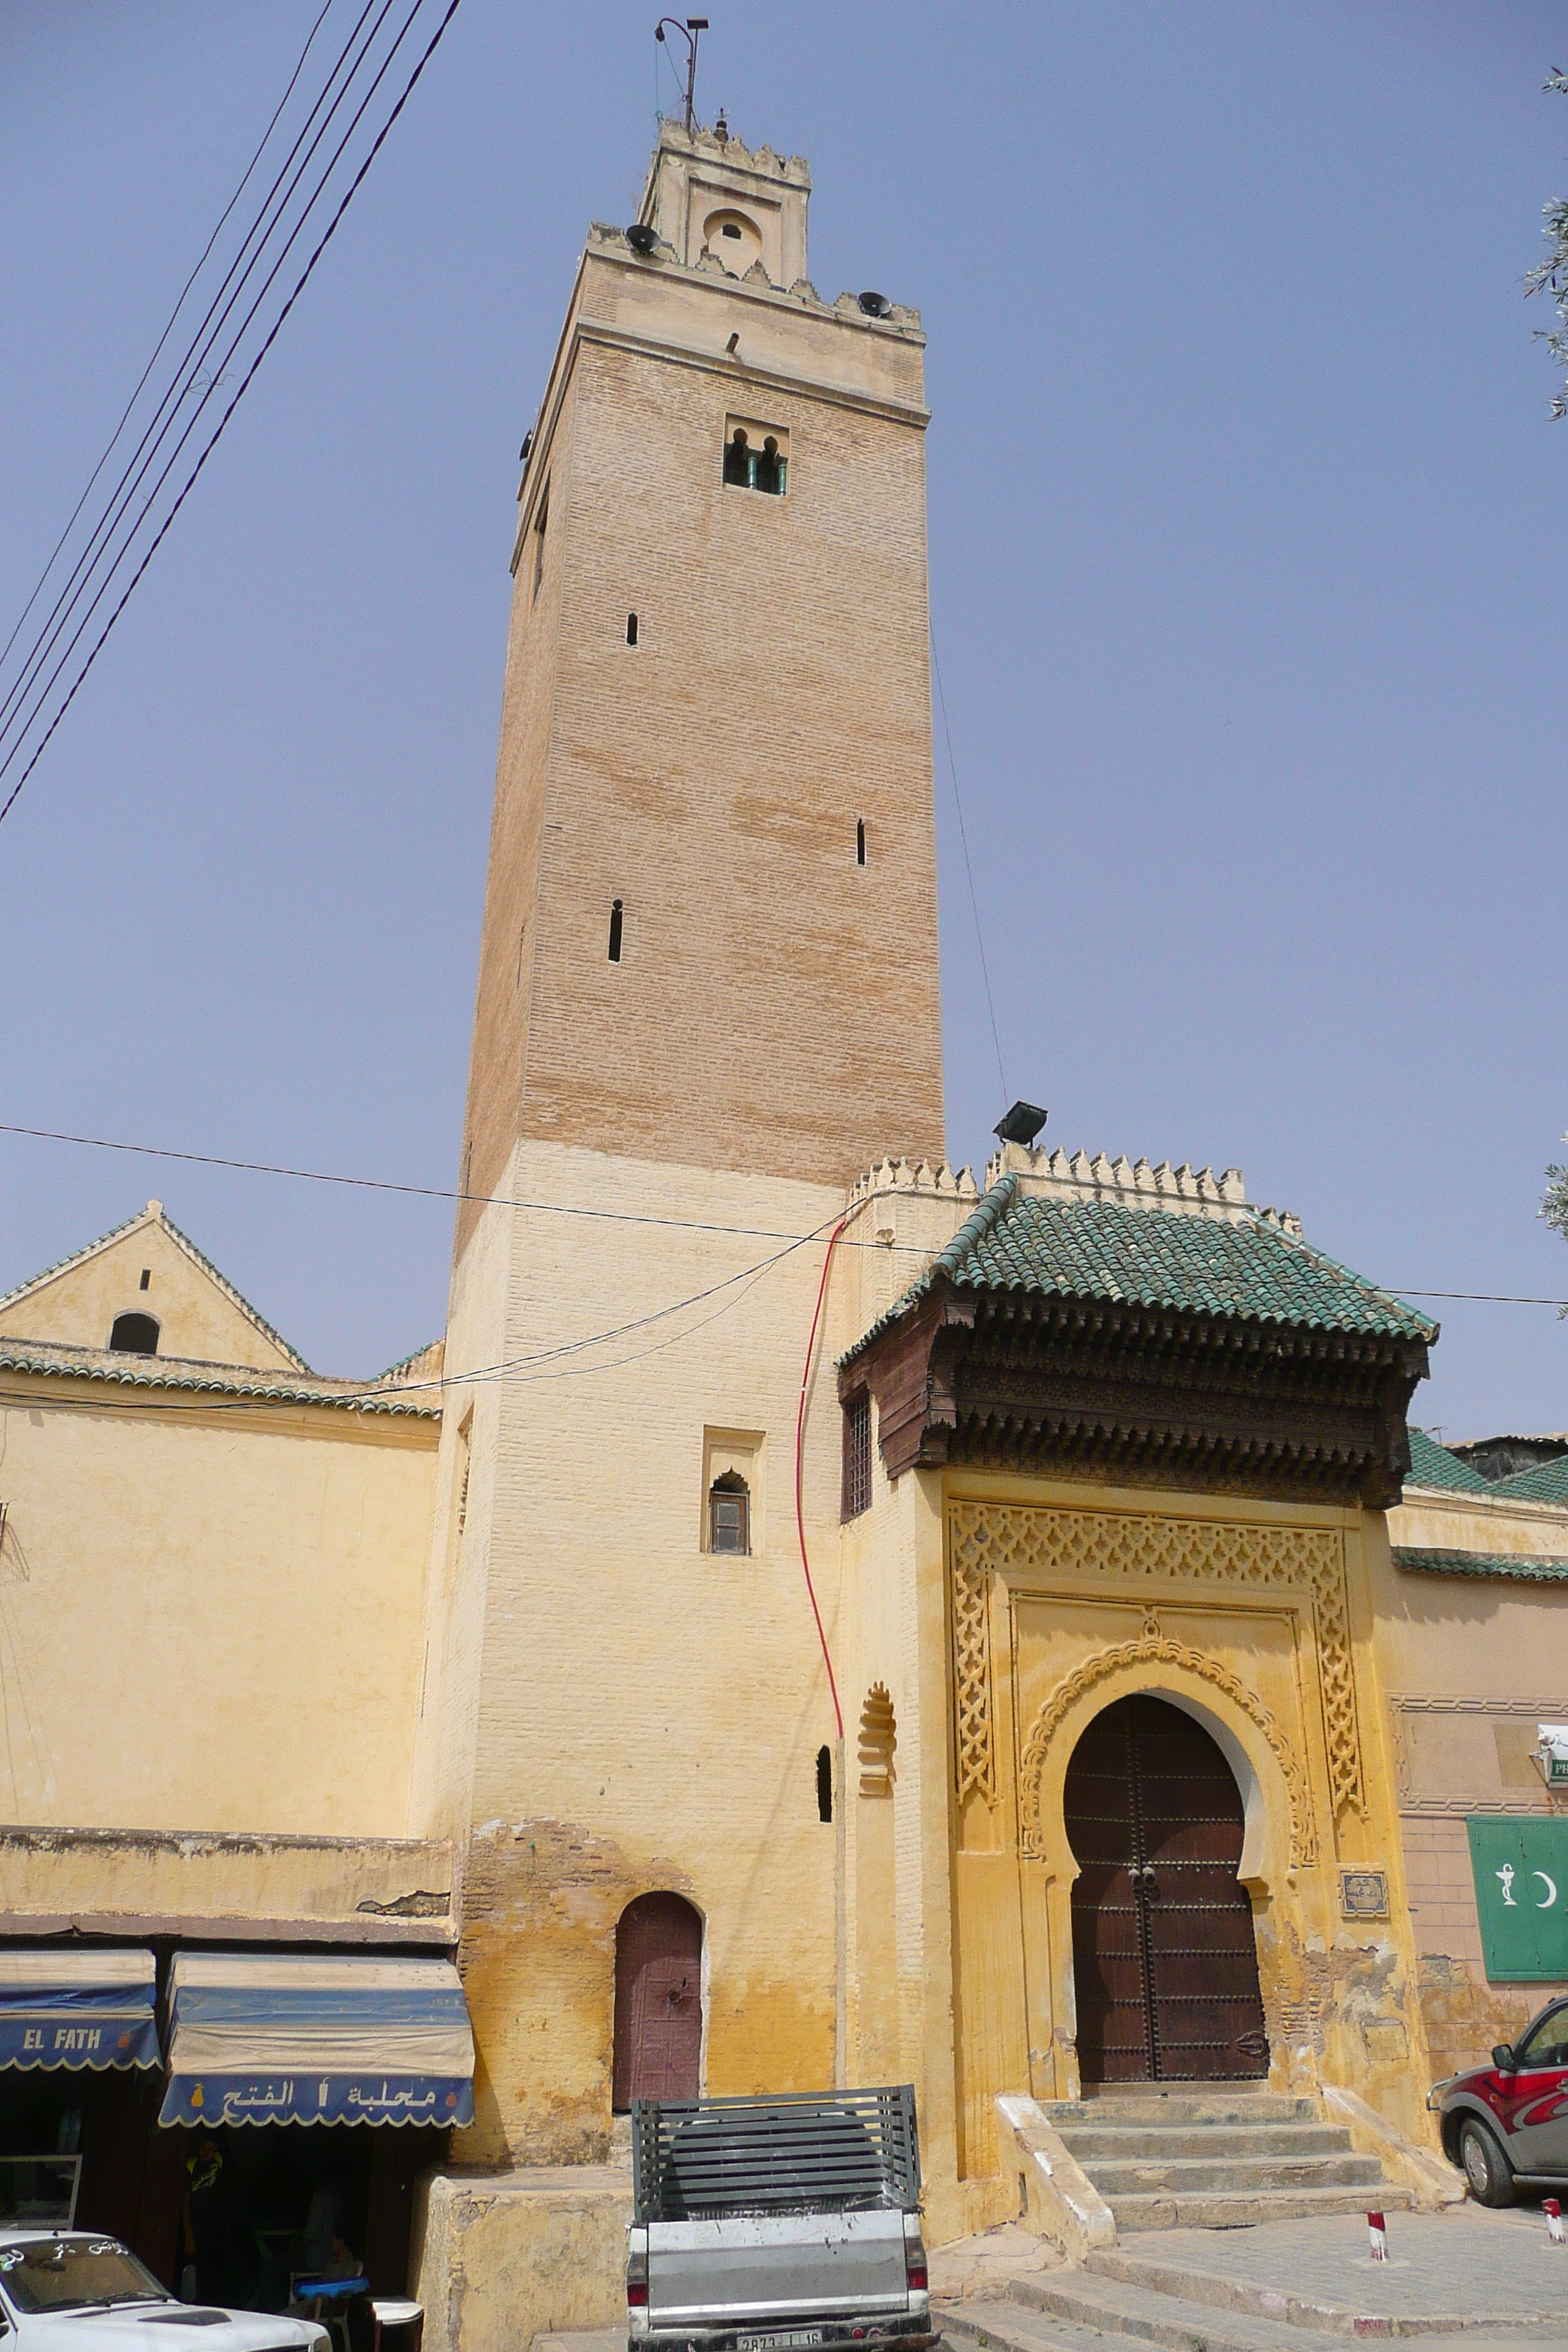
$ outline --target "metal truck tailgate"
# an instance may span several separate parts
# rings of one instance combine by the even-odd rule
[[[897,2315],[909,2310],[903,2215],[886,2208],[862,2211],[721,2218],[652,2223],[648,2229],[648,2309],[651,2326],[749,2327],[757,2323],[772,2326],[804,2315]]]

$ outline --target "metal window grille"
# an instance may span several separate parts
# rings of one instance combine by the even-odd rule
[[[847,1521],[868,1509],[871,1500],[871,1411],[868,1392],[863,1392],[844,1405],[842,1516]]]

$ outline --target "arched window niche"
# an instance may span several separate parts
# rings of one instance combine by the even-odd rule
[[[160,1337],[160,1325],[156,1318],[143,1312],[129,1311],[115,1317],[107,1345],[110,1351],[146,1356],[157,1355]]]

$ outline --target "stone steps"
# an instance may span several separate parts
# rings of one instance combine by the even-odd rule
[[[1107,2200],[1165,2190],[1176,2195],[1226,2189],[1249,2192],[1301,2188],[1377,2188],[1383,2177],[1377,2159],[1350,2152],[1342,2137],[1337,2148],[1258,2153],[1248,2143],[1244,2151],[1195,2157],[1169,2150],[1141,2158],[1112,2161],[1096,2157],[1091,2165],[1079,2147],[1071,2150]]]
[[[1155,2126],[1125,2126],[1068,2124],[1078,2161],[1086,2165],[1092,2160],[1132,2161],[1168,2153],[1167,2136]],[[1337,2154],[1343,2149],[1345,2136],[1342,2127],[1316,2121],[1248,2124],[1246,2147],[1252,2155]],[[1227,2155],[1237,2147],[1235,2125],[1191,2125],[1183,2132],[1186,2148],[1194,2158]],[[1063,2130],[1052,2115],[1056,2129]],[[1087,2102],[1077,2112],[1087,2111]]]
[[[1371,2206],[1404,2210],[1412,2200],[1385,2182],[1376,2158],[1356,2154],[1346,2130],[1324,2122],[1310,2101],[1249,2089],[1136,2086],[1045,2106],[1048,2121],[1110,2208],[1120,2235],[1184,2227],[1232,2228],[1311,2215],[1348,2213]]]

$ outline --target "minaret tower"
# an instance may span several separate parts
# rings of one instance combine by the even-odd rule
[[[816,1766],[835,1721],[795,1538],[795,1414],[824,1244],[856,1174],[886,1153],[941,1160],[943,1134],[928,649],[922,348],[918,314],[873,294],[821,299],[806,276],[808,168],[724,134],[664,125],[635,226],[592,230],[524,464],[452,1287],[445,1434],[421,1721],[418,1824],[465,1846],[465,1960],[488,2091],[468,2155],[479,2162],[581,2158],[608,2138],[616,1920],[647,1889],[679,1895],[702,1920],[701,2063],[712,2090],[830,2082],[835,2063],[834,1830],[821,1819]],[[830,1367],[815,1381],[802,1487],[830,1643],[836,1623],[840,1434]],[[715,1483],[745,1504],[712,1516]]]

